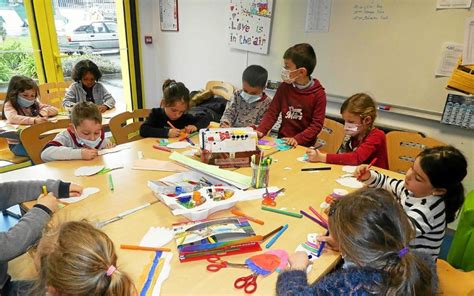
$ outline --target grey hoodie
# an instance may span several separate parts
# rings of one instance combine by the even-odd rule
[[[62,103],[65,108],[72,108],[75,104],[86,100],[86,96],[87,94],[80,82],[76,82],[71,84],[67,91]],[[100,82],[97,82],[93,87],[92,92],[94,100],[96,105],[106,105],[110,109],[114,108],[115,104],[115,100],[112,96]]]

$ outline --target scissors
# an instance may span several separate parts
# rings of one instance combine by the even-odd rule
[[[285,189],[283,188],[275,192],[270,193],[269,194],[268,189],[266,186],[265,190],[267,191],[263,194],[263,199],[262,204],[265,205],[272,206],[276,206],[275,198],[279,195],[278,194],[285,191]]]
[[[230,263],[221,259],[221,258],[217,256],[213,256],[208,258],[206,260],[212,264],[207,265],[207,270],[212,272],[216,272],[223,268],[229,267],[242,268],[248,268],[248,264],[242,264]]]
[[[250,294],[251,294],[255,292],[257,288],[257,284],[256,280],[258,276],[258,273],[254,273],[248,276],[238,278],[234,283],[234,287],[238,289],[244,289],[245,293]]]

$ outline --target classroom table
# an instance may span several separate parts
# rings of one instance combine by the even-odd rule
[[[35,180],[39,177],[65,180],[81,184],[85,187],[99,187],[100,192],[80,202],[66,206],[54,215],[53,223],[79,219],[86,219],[93,222],[106,220],[126,210],[158,200],[147,186],[147,181],[159,179],[173,173],[167,172],[131,170],[131,165],[141,150],[145,158],[166,160],[170,153],[151,148],[158,139],[148,138],[127,144],[131,148],[115,153],[105,155],[91,161],[56,161],[26,168],[0,175],[1,181],[26,180]],[[285,195],[277,197],[277,208],[284,207],[291,211],[296,212],[311,205],[317,209],[326,195],[332,192],[333,188],[345,188],[333,181],[344,173],[341,166],[321,164],[309,164],[296,161],[296,157],[304,155],[305,147],[298,147],[292,150],[272,153],[273,161],[270,173],[270,186],[286,187]],[[145,265],[153,259],[153,252],[125,250],[119,249],[120,244],[138,244],[143,236],[151,226],[164,226],[169,227],[174,223],[188,221],[183,216],[173,216],[167,206],[158,202],[121,220],[105,226],[101,229],[109,235],[115,244],[119,259],[118,269],[126,272],[137,282]],[[232,287],[236,277],[250,275],[250,270],[226,268],[214,273],[206,271],[207,260],[183,263],[179,262],[175,242],[173,241],[166,246],[171,248],[173,253],[170,276],[164,283],[161,290],[163,295],[202,295],[241,295],[245,292]],[[265,234],[279,226],[289,224],[288,229],[270,249],[283,249],[291,253],[298,245],[306,240],[306,235],[313,232],[324,233],[325,229],[304,217],[300,219],[260,210],[261,200],[237,202],[236,208],[251,216],[256,217],[266,222],[263,226],[252,222],[252,226],[257,234]],[[107,167],[119,163],[123,164],[125,168],[111,172],[116,190],[111,192],[108,185],[108,174],[85,177],[74,177],[74,169],[80,166],[103,164]],[[325,248],[322,256],[316,260],[308,277],[311,282],[327,273],[336,265],[340,258],[338,253]],[[32,262],[27,254],[11,262],[9,271],[14,277],[32,277],[34,274]],[[265,278],[261,277],[257,279],[258,288],[255,295],[267,295],[274,294],[277,274],[275,273]],[[298,169],[307,166],[331,166],[331,170],[314,173],[302,172]],[[256,253],[247,253],[224,258],[230,262],[241,263]],[[232,216],[229,209],[212,214],[209,218]],[[250,168],[239,168],[238,172],[249,174]]]

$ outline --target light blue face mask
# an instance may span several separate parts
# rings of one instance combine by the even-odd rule
[[[243,90],[240,94],[240,95],[243,99],[245,101],[250,104],[251,104],[260,100],[261,99],[261,95],[253,95],[249,94],[244,91]]]
[[[79,136],[76,129],[74,128],[76,136],[78,143],[84,146],[86,146],[90,148],[96,148],[99,144],[101,142],[101,138],[100,135],[97,139],[93,140],[84,139],[80,137]]]
[[[21,108],[27,108],[33,106],[36,100],[29,100],[19,95],[17,97],[17,101]]]

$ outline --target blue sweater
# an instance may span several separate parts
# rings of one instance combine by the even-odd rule
[[[383,277],[379,271],[368,269],[350,268],[336,271],[309,285],[308,284],[306,272],[301,270],[292,270],[286,271],[280,274],[277,281],[277,295],[360,295],[375,295],[382,285]]]

